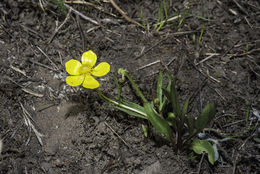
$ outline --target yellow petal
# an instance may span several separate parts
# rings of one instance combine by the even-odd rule
[[[94,68],[93,69],[91,74],[98,77],[106,75],[110,70],[110,66],[107,62],[103,62],[99,64]]]
[[[84,75],[80,75],[82,76],[67,76],[66,79],[66,83],[71,86],[78,86],[82,84],[84,80]]]
[[[81,59],[83,65],[89,66],[91,68],[95,65],[97,58],[96,54],[92,51],[90,50],[85,52],[84,52]]]
[[[70,60],[69,61],[65,63],[66,71],[71,75],[80,75],[80,68],[82,65],[78,60],[72,59]]]
[[[91,89],[94,89],[99,87],[99,83],[96,79],[95,81],[95,78],[89,75],[86,75],[83,83],[83,87]]]

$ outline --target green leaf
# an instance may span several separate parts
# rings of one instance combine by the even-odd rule
[[[188,130],[190,135],[194,134],[195,133],[194,128],[194,119],[191,117],[187,115],[185,118],[187,126],[188,126]]]
[[[166,120],[158,115],[154,109],[152,104],[146,103],[145,102],[144,107],[145,111],[147,115],[148,119],[152,124],[158,132],[162,133],[167,139],[171,141],[172,137],[172,134],[171,129],[169,125]]]
[[[162,101],[159,106],[158,111],[159,109],[159,113],[162,113],[168,102],[167,103],[167,98],[164,94],[163,96],[164,91],[163,93],[164,88],[163,90],[162,85],[163,76],[162,76],[159,74],[157,85],[157,90],[160,83],[160,89],[161,91],[156,90],[158,91],[157,94],[160,92],[161,92],[162,97],[163,98],[159,100],[163,100]],[[168,84],[166,89],[165,90],[169,92],[170,92],[171,84],[171,80],[168,76]],[[157,96],[158,98],[158,95]]]
[[[187,114],[188,110],[189,103],[189,99],[188,98],[185,102],[185,103],[182,109],[182,115],[185,116]]]
[[[167,73],[168,78],[170,81],[169,85],[170,83],[169,89],[163,89],[163,91],[166,96],[171,103],[172,105],[172,107],[175,112],[177,117],[180,117],[181,115],[180,110],[180,106],[177,94],[177,90],[176,90],[174,81],[172,77],[168,71]]]
[[[162,90],[163,80],[163,76],[162,71],[160,71],[158,76],[157,87],[157,98],[158,98],[160,103],[159,106],[161,106],[163,102],[162,99]]]
[[[148,137],[148,132],[146,127],[144,127],[146,126],[142,124],[142,129],[144,133],[144,136],[147,137]]]
[[[120,103],[121,102],[121,98],[122,86],[120,85],[118,80],[114,74],[113,77],[113,78],[115,82],[117,90],[117,97],[116,98],[119,102]]]
[[[208,141],[204,140],[195,139],[192,144],[192,148],[194,152],[198,154],[207,153],[208,155],[208,159],[211,164],[214,165],[214,163],[217,159],[215,157],[215,152],[213,146]]]
[[[213,104],[209,104],[205,106],[202,111],[195,123],[195,124],[197,131],[198,132],[199,132],[204,129],[209,122],[213,119],[216,113],[216,110],[214,105]]]
[[[132,116],[133,116],[144,119],[148,119],[146,114],[145,111],[144,107],[141,106],[137,104],[121,99],[121,103],[117,104],[119,105],[114,105],[114,107]]]

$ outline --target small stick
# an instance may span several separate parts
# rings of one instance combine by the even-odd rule
[[[166,66],[168,67],[176,58],[175,56],[171,61],[170,60]]]
[[[56,70],[60,70],[59,69],[57,66],[50,58],[40,47],[36,46],[36,48],[38,48],[41,53],[51,62],[56,69]]]
[[[137,70],[141,70],[148,67],[161,62],[162,61],[159,60],[155,61],[146,65],[143,66],[137,69]]]
[[[33,91],[27,88],[26,88],[15,81],[10,77],[6,76],[3,77],[9,80],[18,86],[21,87],[24,92],[28,93],[37,97],[43,97],[44,95]]]
[[[194,64],[187,60],[187,62],[191,65],[192,65],[193,68],[199,72],[205,77],[210,79],[218,83],[220,83],[220,81],[209,75],[209,72],[207,72],[207,75],[205,74],[194,65]]]
[[[41,137],[44,137],[44,135],[39,132],[32,123],[33,120],[30,114],[29,113],[22,104],[23,103],[19,102],[21,107],[23,111],[23,114],[26,127],[27,126],[34,131],[35,134],[41,146],[43,145],[43,143]],[[30,140],[30,138],[29,136],[27,143],[28,145],[28,141]]]
[[[260,51],[260,48],[255,48],[257,49],[253,49],[244,53],[240,54],[232,54],[231,53],[230,58],[236,57],[240,57],[251,54],[251,53]]]
[[[112,16],[115,17],[116,17],[118,16],[112,13],[108,12],[107,12],[102,8],[100,6],[96,6],[96,5],[89,2],[81,1],[74,0],[74,1],[65,0],[64,3],[71,4],[81,4],[88,5],[95,8],[96,9],[102,12]]]
[[[224,125],[221,127],[223,128],[234,125],[245,121],[243,120],[237,120],[239,121],[235,121],[231,123]]]
[[[85,45],[86,41],[85,43],[85,37],[82,27],[80,23],[80,19],[79,15],[76,15],[76,20],[80,33],[82,40],[82,50],[83,52],[86,48],[85,47],[86,43]]]
[[[152,49],[157,46],[168,38],[168,36],[166,36],[166,37],[162,39],[154,45],[140,55],[136,57],[135,58],[136,61],[138,59],[147,53]]]
[[[72,7],[66,4],[63,4],[69,9],[71,9],[71,11],[80,16],[84,19],[94,24],[99,25],[100,25],[98,22],[92,19],[91,18],[84,15]]]
[[[178,19],[182,17],[181,15],[176,15],[178,16],[175,16],[171,18],[167,19],[167,21],[168,22],[170,22]],[[165,23],[166,21],[166,20],[164,20],[158,23],[154,24],[154,26],[160,25],[160,23]]]
[[[135,24],[145,29],[147,29],[145,27],[136,21],[127,16],[125,12],[113,1],[115,0],[109,0],[110,2],[114,7],[127,21]]]
[[[237,5],[240,10],[244,12],[247,16],[249,15],[245,9],[235,0],[232,1]]]
[[[105,122],[103,123],[117,136],[129,149],[130,147],[123,138],[119,137],[121,136],[119,135],[114,131],[112,127]]]
[[[204,159],[205,153],[203,153],[200,161],[197,173],[198,174],[200,173],[202,163]]]
[[[51,70],[57,72],[59,72],[59,70],[57,70],[44,64],[37,62],[38,61],[29,60],[30,62],[43,67]]]
[[[53,34],[50,38],[48,42],[49,45],[53,40],[53,39],[56,35],[57,33],[68,20],[70,16],[71,12],[71,9],[69,9],[69,11],[65,19],[60,26],[55,28],[55,30]]]
[[[25,26],[26,25],[20,24],[21,27],[30,34],[31,34],[40,38],[43,39],[44,37],[36,31],[30,28]]]
[[[18,68],[11,65],[10,64],[10,68],[13,69],[13,70],[18,72],[22,74],[27,77],[26,74],[26,72],[21,70]]]
[[[192,34],[200,32],[199,29],[197,30],[189,31],[177,32],[169,34],[169,35],[178,36],[189,34]]]
[[[217,52],[215,55],[214,53],[212,54],[211,55],[207,57],[195,64],[197,67],[197,65],[202,63],[217,55]]]

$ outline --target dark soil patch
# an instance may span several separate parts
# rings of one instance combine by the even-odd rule
[[[0,5],[0,111],[0,137],[3,143],[3,149],[0,155],[0,173],[150,173],[195,173],[200,169],[200,173],[259,173],[259,145],[260,133],[256,113],[260,111],[260,6],[258,0],[240,1],[238,5],[235,1],[204,1],[204,20],[197,16],[202,16],[202,4],[192,0],[169,3],[169,15],[186,13],[189,6],[189,14],[178,28],[181,18],[171,21],[158,32],[153,31],[157,18],[159,1],[117,1],[116,3],[133,19],[140,22],[140,7],[143,13],[144,22],[149,25],[150,30],[146,31],[142,28],[126,21],[110,3],[93,1],[96,6],[100,6],[103,11],[87,5],[68,4],[83,14],[102,24],[101,26],[92,23],[72,13],[55,35],[55,30],[64,22],[65,18],[55,5],[42,0],[35,1],[19,0],[1,0]],[[205,133],[208,137],[219,139],[229,136],[235,136],[233,140],[220,143],[220,160],[213,166],[209,164],[206,157],[201,162],[201,156],[192,159],[190,150],[176,154],[170,146],[153,135],[148,138],[144,137],[141,125],[148,123],[129,116],[110,107],[100,99],[96,93],[81,87],[73,88],[65,84],[66,73],[64,67],[65,62],[72,58],[80,59],[82,52],[92,49],[99,57],[98,62],[106,61],[111,64],[111,74],[99,79],[101,83],[100,90],[112,97],[116,92],[112,76],[121,66],[130,72],[147,96],[151,99],[158,70],[167,67],[177,80],[177,86],[181,101],[193,95],[192,114],[197,115],[203,106],[210,102],[217,106],[217,116]],[[139,101],[127,83],[123,88],[124,97],[132,101]],[[205,26],[201,44],[197,46],[202,26]],[[244,119],[248,106],[250,110],[248,125]],[[162,62],[145,67],[144,66],[157,61]],[[34,127],[29,126],[29,120]]]

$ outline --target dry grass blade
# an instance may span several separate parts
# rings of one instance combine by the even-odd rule
[[[65,0],[64,3],[71,4],[81,4],[90,6],[106,14],[110,15],[114,17],[118,17],[114,14],[109,12],[107,12],[101,7],[94,4],[90,2],[80,1],[75,0],[73,1]]]
[[[10,65],[10,68],[17,72],[18,72],[24,75],[25,76],[26,76],[26,72],[19,69],[20,68],[15,67],[12,65]]]
[[[1,153],[3,148],[3,143],[1,138],[0,141],[0,155],[1,157]]]
[[[29,130],[31,130],[31,128],[34,132],[41,146],[43,145],[42,139],[41,138],[45,136],[39,132],[35,127],[32,122],[33,121],[31,116],[30,114],[25,108],[22,104],[21,102],[20,105],[23,111],[23,114],[25,125],[28,126]]]
[[[146,29],[143,25],[134,20],[127,16],[125,12],[113,1],[115,0],[109,0],[110,2],[114,7],[127,21],[135,24],[145,29]]]
[[[116,132],[115,131],[112,127],[105,122],[103,123],[118,137],[126,146],[130,148],[130,147],[122,137]]]
[[[70,8],[69,11],[65,19],[59,27],[56,27],[54,32],[50,39],[49,38],[48,44],[50,44],[57,33],[68,20],[70,18],[71,10]]]
[[[71,11],[80,16],[84,19],[94,24],[99,25],[100,25],[98,22],[92,19],[91,18],[84,15],[72,7],[66,4],[64,4],[66,8],[70,9]]]

